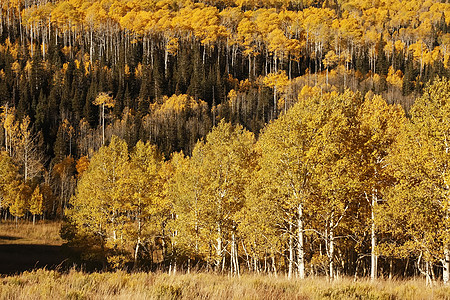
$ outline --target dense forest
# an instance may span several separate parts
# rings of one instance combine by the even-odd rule
[[[0,219],[66,219],[62,234],[85,260],[97,261],[106,268],[206,268],[238,274],[244,270],[304,277],[310,275],[390,276],[423,275],[430,281],[441,277],[447,283],[450,278],[449,155],[450,81],[450,5],[446,1],[260,0],[192,0],[2,0],[0,6],[0,124]]]

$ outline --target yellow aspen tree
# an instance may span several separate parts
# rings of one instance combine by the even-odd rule
[[[382,219],[380,223],[383,231],[393,236],[396,242],[395,246],[387,242],[381,249],[394,256],[406,257],[412,255],[417,258],[419,271],[426,276],[427,282],[431,283],[433,276],[431,264],[440,260],[443,270],[443,282],[448,285],[450,278],[450,241],[449,200],[450,152],[449,139],[450,125],[448,121],[450,117],[450,82],[446,79],[436,79],[433,83],[426,87],[423,96],[417,99],[410,111],[411,117],[404,130],[400,131],[398,141],[389,156],[389,167],[399,184],[388,190],[385,204],[379,207]]]
[[[17,133],[17,128],[18,126],[16,121],[15,120],[15,109],[14,107],[10,108],[7,104],[2,107],[3,111],[1,115],[0,115],[2,120],[4,131],[5,143],[5,147],[7,154],[8,152],[11,157],[13,153],[13,145],[12,147],[13,140]]]
[[[17,226],[18,218],[23,217],[25,214],[27,210],[28,206],[28,200],[31,194],[31,190],[29,186],[25,183],[22,182],[22,183],[13,190],[14,196],[13,200],[9,208],[11,215],[15,217],[16,226]]]
[[[43,152],[39,149],[40,135],[33,133],[30,122],[31,122],[29,117],[25,116],[18,126],[17,134],[14,138],[13,142],[14,148],[13,156],[19,165],[25,181],[33,179],[41,173],[43,169]]]
[[[263,80],[263,84],[271,88],[273,88],[273,113],[274,111],[273,117],[274,119],[277,115],[278,107],[278,94],[283,95],[284,92],[289,83],[289,79],[286,74],[285,71],[280,71],[276,73],[271,73],[266,76]],[[285,110],[286,112],[287,108],[285,104]],[[286,103],[286,99],[285,102]]]
[[[201,202],[204,197],[204,189],[201,183],[202,178],[200,173],[196,171],[200,168],[202,161],[201,155],[197,154],[191,158],[185,156],[181,153],[175,153],[170,161],[174,171],[173,177],[170,182],[169,193],[169,197],[173,205],[174,212],[176,213],[176,218],[172,223],[172,231],[176,233],[173,238],[173,243],[176,244],[175,250],[177,251],[178,255],[182,255],[188,259],[188,269],[190,269],[191,265],[195,266],[199,260],[211,261],[209,233],[206,222],[207,220],[204,216],[204,209]]]
[[[326,69],[326,85],[328,89],[328,78],[329,68],[334,66],[338,61],[338,57],[334,51],[332,50],[330,50],[325,56],[323,63]]]
[[[248,270],[258,273],[262,270],[262,262],[266,262],[267,256],[270,256],[271,264],[267,271],[276,276],[278,275],[277,258],[282,261],[283,257],[279,258],[279,253],[288,239],[279,224],[283,224],[283,213],[280,213],[280,207],[279,194],[275,192],[275,188],[271,185],[271,181],[262,168],[258,167],[251,176],[252,180],[246,187],[245,194],[246,200],[243,208],[238,214],[238,219],[243,252],[244,252]]]
[[[0,209],[7,209],[14,202],[13,200],[15,196],[15,187],[19,185],[18,178],[19,180],[19,175],[17,169],[12,160],[7,152],[0,152]]]
[[[357,209],[358,205],[359,184],[357,175],[359,161],[357,147],[358,136],[357,131],[357,113],[363,98],[358,94],[347,90],[342,94],[332,93],[317,97],[309,109],[318,115],[312,123],[317,123],[312,127],[316,134],[309,155],[314,158],[314,168],[312,176],[314,180],[314,192],[313,203],[310,207],[310,211],[313,218],[312,222],[315,229],[324,240],[328,263],[328,276],[333,279],[336,274],[336,249],[339,245],[339,241],[344,241],[343,237],[355,230],[357,224],[351,216],[353,210]]]
[[[92,157],[88,168],[79,179],[75,194],[70,200],[70,209],[66,209],[66,214],[74,229],[74,234],[71,241],[76,247],[78,242],[82,246],[86,247],[91,256],[102,261],[106,268],[107,257],[112,254],[107,251],[115,247],[121,247],[124,241],[122,236],[123,231],[125,207],[122,205],[124,196],[123,192],[118,184],[120,180],[124,175],[124,168],[128,160],[128,148],[126,142],[113,135],[109,145],[101,147],[97,153]]]
[[[103,93],[98,94],[96,98],[93,102],[94,105],[100,106],[101,114],[102,137],[102,145],[106,144],[105,143],[105,107],[110,108],[114,107],[114,101],[112,97],[107,93],[101,92]]]
[[[377,264],[378,256],[376,252],[377,242],[377,234],[375,208],[379,201],[384,198],[382,192],[394,183],[394,179],[386,167],[387,163],[386,160],[391,146],[395,143],[398,133],[404,125],[406,121],[405,115],[403,109],[398,105],[388,105],[382,97],[377,95],[370,98],[366,98],[364,102],[361,106],[358,113],[359,133],[359,146],[361,153],[361,171],[360,169],[362,189],[366,199],[369,210],[369,223],[371,235],[371,280],[377,279]]]
[[[253,146],[254,142],[253,134],[245,130],[239,125],[235,127],[222,121],[206,136],[206,141],[197,143],[191,158],[195,165],[188,171],[194,176],[193,180],[186,178],[187,181],[195,185],[190,188],[194,191],[198,190],[202,192],[189,200],[198,202],[188,206],[199,206],[199,217],[208,233],[207,239],[208,245],[215,251],[210,255],[218,270],[223,269],[227,244],[230,244],[230,260],[231,272],[237,275],[239,274],[239,268],[237,248],[238,234],[237,214],[242,208],[245,200],[244,195],[245,185],[250,181],[250,172],[256,163]],[[177,215],[182,215],[182,211],[176,211]]]
[[[89,163],[90,162],[88,157],[86,156],[81,156],[76,162],[76,166],[75,166],[77,173],[77,177],[80,178],[84,172],[88,169]]]
[[[64,215],[64,210],[66,209],[68,200],[73,193],[75,186],[75,179],[74,175],[75,171],[75,162],[72,156],[67,156],[61,161],[53,166],[51,173],[55,181],[55,185],[60,185],[56,187],[59,192],[59,204],[58,211],[60,211],[62,218]]]
[[[139,141],[136,145],[125,168],[125,176],[123,176],[119,184],[125,199],[125,203],[128,213],[131,217],[127,221],[125,230],[126,234],[125,239],[130,240],[129,244],[133,246],[133,259],[135,268],[138,266],[139,258],[143,249],[147,249],[155,237],[162,236],[163,227],[170,210],[170,206],[168,200],[164,193],[164,179],[160,174],[163,162],[162,157],[157,151],[156,146]]]
[[[272,227],[276,228],[276,224],[285,224],[285,230],[288,234],[288,250],[289,254],[288,265],[288,277],[292,278],[294,271],[294,252],[297,247],[297,260],[298,274],[299,278],[305,278],[304,231],[306,224],[305,213],[308,209],[308,203],[311,193],[311,178],[314,167],[314,159],[310,156],[315,136],[314,128],[310,127],[316,125],[315,120],[320,121],[315,114],[320,112],[306,109],[314,102],[313,98],[308,98],[304,101],[300,101],[285,114],[267,126],[260,137],[258,143],[261,148],[260,170],[258,178],[265,183],[265,196],[261,199],[268,199],[269,203],[275,201],[276,212],[272,218],[276,218],[280,221],[273,220]],[[297,246],[293,246],[295,236],[297,240]]]
[[[33,192],[29,201],[29,205],[28,209],[29,211],[33,216],[33,225],[35,225],[36,214],[37,215],[41,215],[43,212],[43,196],[40,191],[39,185],[37,185]]]

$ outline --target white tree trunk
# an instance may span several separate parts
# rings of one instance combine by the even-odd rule
[[[274,89],[274,95],[273,99],[274,105],[274,118],[273,116],[274,120],[276,118],[277,110],[277,88],[275,84]]]
[[[101,115],[102,121],[102,145],[106,144],[105,143],[105,105],[103,102],[102,107],[102,111]]]
[[[375,195],[372,195],[371,212],[371,223],[372,221],[371,228],[371,280],[375,280],[377,277],[377,263],[378,257],[375,253],[376,243],[377,245],[377,240],[375,232],[375,218],[374,211],[377,200]]]
[[[138,257],[140,242],[140,238],[139,236],[135,247],[134,256],[134,265],[135,269],[137,267]]]
[[[11,154],[8,150],[8,133],[7,126],[4,126],[5,136],[5,144],[6,152],[8,152],[11,156]],[[7,102],[4,109],[5,113],[5,121],[7,120],[8,116],[8,104]]]
[[[289,225],[289,259],[288,274],[288,278],[290,279],[292,278],[293,270],[294,249],[293,245],[292,228],[292,220],[290,220]]]
[[[300,280],[305,278],[305,271],[304,252],[304,242],[303,233],[304,229],[303,224],[303,206],[301,202],[298,206],[298,271]]]
[[[217,256],[217,260],[216,263],[218,269],[222,260],[222,244],[221,233],[221,229],[220,224],[217,224],[218,228],[218,236],[216,240],[217,242],[217,247],[216,252]]]
[[[444,251],[443,270],[443,280],[444,284],[448,285],[450,280],[450,251],[449,244],[445,242],[444,247]],[[449,217],[449,212],[447,211],[446,216],[447,221]]]
[[[443,271],[443,280],[444,284],[448,285],[450,280],[450,250],[447,244],[444,248],[444,252]]]
[[[334,260],[333,262],[334,254],[334,233],[333,222],[331,219],[330,223],[329,238],[328,252],[329,266],[329,278],[332,279],[334,278]]]
[[[90,32],[90,48],[89,52],[90,56],[90,63],[92,66],[93,56],[94,45],[93,42],[93,30],[91,27]]]

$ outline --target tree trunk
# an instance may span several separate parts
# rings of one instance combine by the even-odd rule
[[[277,272],[275,258],[275,254],[272,252],[271,256],[272,260],[272,270],[274,274],[275,277],[277,277]]]
[[[105,105],[103,102],[102,107],[102,114],[101,112],[102,120],[102,145],[106,144],[105,143]]]
[[[329,234],[328,241],[329,242],[328,249],[329,269],[329,278],[332,279],[334,278],[334,259],[333,261],[334,255],[334,235],[333,222],[331,219],[330,224]]]
[[[217,230],[218,236],[216,240],[217,242],[217,247],[216,251],[217,257],[216,264],[217,270],[219,270],[220,264],[222,260],[222,245],[221,232],[221,228],[220,224],[217,224]]]
[[[304,246],[303,229],[304,231],[303,224],[303,209],[302,204],[301,202],[298,206],[298,260],[298,271],[300,280],[305,278],[305,271],[304,252]]]
[[[133,268],[136,269],[138,264],[138,257],[140,242],[140,238],[139,236],[135,247],[134,256],[134,264]]]
[[[373,193],[372,197],[371,210],[371,223],[372,221],[371,228],[371,280],[375,280],[377,277],[377,260],[378,258],[376,254],[375,255],[375,250],[377,242],[375,231],[375,221],[374,210],[377,200],[376,201],[376,197]]]
[[[274,114],[273,119],[275,119],[277,114],[277,88],[275,84],[274,89],[274,97],[273,95],[274,109],[273,107]]]
[[[293,245],[292,228],[292,220],[290,220],[289,225],[289,257],[288,274],[288,278],[290,279],[292,278],[293,270],[294,249]]]
[[[444,284],[448,285],[450,280],[450,252],[449,245],[445,243],[444,250],[443,271],[443,280]]]
[[[236,275],[239,276],[239,268],[237,255],[236,244],[236,237],[234,232],[233,231],[232,236],[231,250],[230,267],[231,275],[236,276]]]
[[[94,46],[93,41],[93,30],[91,27],[90,32],[90,47],[89,51],[90,59],[90,63],[92,66],[93,54],[93,50]]]

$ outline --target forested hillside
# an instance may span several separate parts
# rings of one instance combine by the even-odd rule
[[[266,0],[185,1],[181,0],[2,0],[0,4],[0,123],[0,200],[1,218],[68,218],[62,235],[87,259],[99,261],[106,267],[166,268],[213,268],[238,274],[244,269],[257,272],[287,273],[289,277],[310,275],[399,276],[425,275],[429,280],[441,277],[448,283],[450,273],[449,163],[448,128],[450,93],[450,4],[445,1]]]

